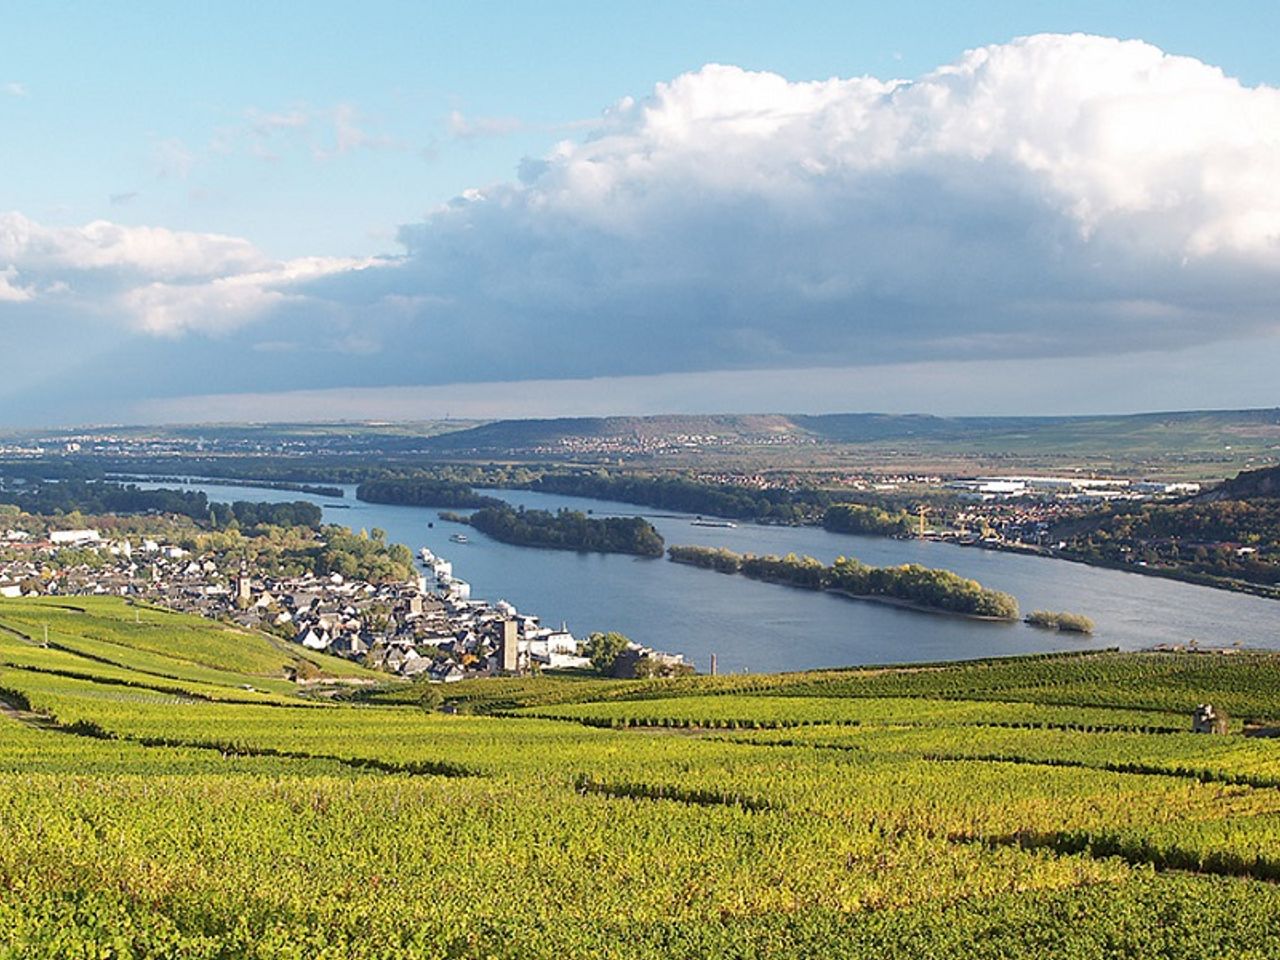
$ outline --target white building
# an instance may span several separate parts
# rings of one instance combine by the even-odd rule
[[[578,642],[567,629],[553,630],[545,628],[534,632],[526,639],[519,642],[518,650],[530,660],[552,669],[561,669],[590,666],[589,659],[578,655]]]
[[[67,545],[78,546],[101,543],[101,536],[97,530],[87,529],[80,529],[76,530],[56,531],[50,533],[50,542],[55,545],[62,546]]]

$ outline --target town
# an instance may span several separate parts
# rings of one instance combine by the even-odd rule
[[[194,552],[180,545],[146,537],[106,536],[97,528],[50,530],[42,537],[15,528],[0,532],[0,599],[39,596],[119,596],[178,612],[190,613],[267,633],[315,652],[341,657],[406,678],[448,683],[474,677],[537,673],[543,670],[588,669],[593,665],[568,627],[551,628],[506,602],[471,598],[469,584],[453,575],[452,563],[421,548],[422,573],[409,581],[376,583],[335,573],[269,577],[218,551]],[[630,643],[611,668],[619,676],[683,667],[682,656],[661,653]]]

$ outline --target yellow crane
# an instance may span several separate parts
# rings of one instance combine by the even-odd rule
[[[918,522],[918,536],[924,539],[926,532],[926,517],[931,509],[926,505],[922,504],[917,508]]]

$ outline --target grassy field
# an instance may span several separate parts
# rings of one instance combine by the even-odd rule
[[[1280,719],[1280,657],[1101,653],[918,667],[656,681],[599,681],[580,677],[469,681],[445,689],[456,715],[415,705],[422,689],[401,685],[338,701],[287,680],[299,664],[287,646],[197,620],[100,601],[0,603],[0,957],[430,958],[1139,957],[1276,957],[1280,944],[1280,742],[1241,736],[1242,721]],[[1189,734],[1190,709],[1207,698],[1233,712],[1231,735]],[[342,662],[310,663],[336,686],[368,678]]]

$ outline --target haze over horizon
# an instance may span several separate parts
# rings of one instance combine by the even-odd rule
[[[574,3],[502,10],[503,30],[489,29],[489,7],[382,3],[357,11],[326,3],[305,21],[245,3],[168,18],[86,4],[15,12],[1,44],[0,319],[8,361],[0,389],[0,426],[253,420],[478,418],[777,411],[1059,415],[1277,406],[1273,371],[1280,368],[1280,66],[1271,53],[1280,7],[1242,3],[1217,12],[1194,4],[1037,5],[921,3],[883,10],[752,4],[654,5],[640,12]]]

